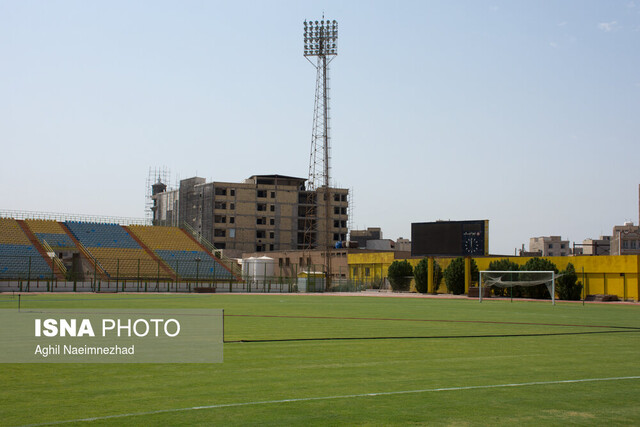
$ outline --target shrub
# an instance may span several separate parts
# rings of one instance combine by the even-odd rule
[[[382,288],[383,280],[382,278],[376,277],[370,282],[371,289],[380,289]]]
[[[556,265],[550,261],[539,257],[535,257],[528,260],[522,268],[522,271],[551,271],[558,272]],[[542,284],[537,286],[521,288],[519,293],[522,294],[520,296],[527,298],[542,299],[550,299],[551,297],[546,284]],[[522,275],[520,280],[533,280],[540,279],[540,277],[536,275],[531,275],[531,277],[527,277],[526,275]],[[514,297],[516,292],[514,288]]]
[[[444,271],[444,276],[447,288],[449,292],[455,295],[463,294],[465,290],[465,260],[461,256],[452,261],[448,267]],[[471,259],[471,278],[477,277],[479,273],[475,260]]]
[[[389,266],[388,271],[388,278],[392,287],[393,291],[408,291],[410,287],[411,280],[413,275],[413,268],[406,259],[402,261],[395,261]]]
[[[487,270],[496,271],[519,271],[521,266],[507,259],[502,259],[500,260],[492,261],[489,265]],[[510,295],[511,291],[510,289],[493,286],[492,289],[494,295],[499,296],[505,296]],[[503,279],[509,281],[518,280],[518,275],[513,275],[507,274],[503,276]]]
[[[415,286],[417,291],[421,293],[428,293],[428,279],[429,275],[428,266],[428,258],[423,258],[419,263],[414,270]],[[434,281],[434,292],[437,291],[442,280],[443,275],[442,270],[439,264],[434,259],[433,263],[434,269],[433,283]]]
[[[564,271],[562,271],[556,281],[556,292],[559,299],[566,300],[581,300],[582,286],[581,282],[577,281],[578,276],[572,263],[569,263]]]

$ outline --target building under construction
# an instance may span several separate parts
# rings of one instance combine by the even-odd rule
[[[240,257],[242,253],[291,250],[299,250],[334,247],[348,238],[348,189],[320,187],[314,190],[305,188],[307,179],[280,175],[253,175],[242,183],[220,182],[206,182],[204,178],[197,177],[181,180],[178,189],[167,191],[166,184],[159,182],[153,185],[153,224],[175,226],[192,229],[230,257]]]

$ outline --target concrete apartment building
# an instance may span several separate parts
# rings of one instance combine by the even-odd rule
[[[382,231],[380,227],[369,227],[365,230],[351,230],[349,237],[349,242],[357,242],[357,247],[362,248],[367,248],[367,241],[372,240],[379,240],[383,239],[383,235]]]
[[[356,242],[359,249],[374,250],[411,252],[411,240],[400,237],[396,242],[390,239],[383,239],[383,234],[380,227],[369,227],[365,230],[351,230],[349,236],[349,242]]]
[[[181,180],[179,189],[167,191],[163,183],[154,184],[152,192],[153,225],[181,226],[185,223],[231,257],[240,257],[242,253],[334,247],[337,242],[346,240],[348,229],[348,189],[330,188],[327,195],[326,187],[311,191],[305,188],[306,179],[279,175],[253,175],[242,183],[222,182],[208,182],[203,178],[197,177]]]
[[[583,255],[610,255],[611,236],[600,236],[599,239],[584,239],[582,245]]]
[[[636,255],[640,254],[640,226],[636,226],[630,221],[621,226],[615,226],[613,229],[613,234],[611,240],[611,255]],[[638,197],[639,205],[639,222],[640,220],[640,184],[639,187],[639,199]]]
[[[243,253],[242,258],[266,256],[274,260],[274,275],[284,277],[296,277],[302,272],[325,272],[325,250],[286,250],[283,251]],[[342,248],[338,249],[333,249],[329,252],[331,257],[330,276],[334,279],[345,279],[349,277],[348,261],[347,254],[353,252],[353,249]]]
[[[571,254],[569,240],[562,240],[560,236],[544,236],[538,237],[530,238],[529,253],[538,253],[542,256],[567,256]]]
[[[621,226],[615,226],[613,229],[613,235],[611,241],[611,255],[640,255],[640,226],[633,225],[633,222],[627,222]]]

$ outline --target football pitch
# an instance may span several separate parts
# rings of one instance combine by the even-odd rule
[[[224,309],[225,342],[223,364],[0,364],[0,425],[9,425],[277,425],[603,425],[640,425],[640,306],[540,302],[452,299],[315,295],[203,295],[49,294],[23,296],[20,301],[23,308],[125,308],[129,309],[192,308]],[[17,308],[17,296],[0,295],[0,310]]]

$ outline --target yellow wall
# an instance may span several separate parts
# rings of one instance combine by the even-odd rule
[[[543,257],[555,264],[559,270],[565,269],[568,263],[572,263],[580,280],[585,286],[585,294],[615,294],[621,299],[625,299],[638,301],[640,294],[640,283],[638,279],[640,268],[640,255],[623,255],[621,256],[587,256],[565,257]],[[349,278],[366,282],[370,282],[374,279],[387,277],[387,269],[394,260],[394,252],[378,252],[374,253],[348,253]],[[486,270],[491,262],[502,259],[506,259],[523,266],[531,257],[479,257],[474,259],[480,271]],[[443,270],[447,268],[454,257],[444,258],[435,258]],[[406,259],[414,267],[420,262],[420,258]],[[446,287],[443,280],[439,289],[440,293],[446,292]],[[478,278],[471,278],[472,282],[477,282]],[[369,271],[369,276],[365,275],[367,267]]]

